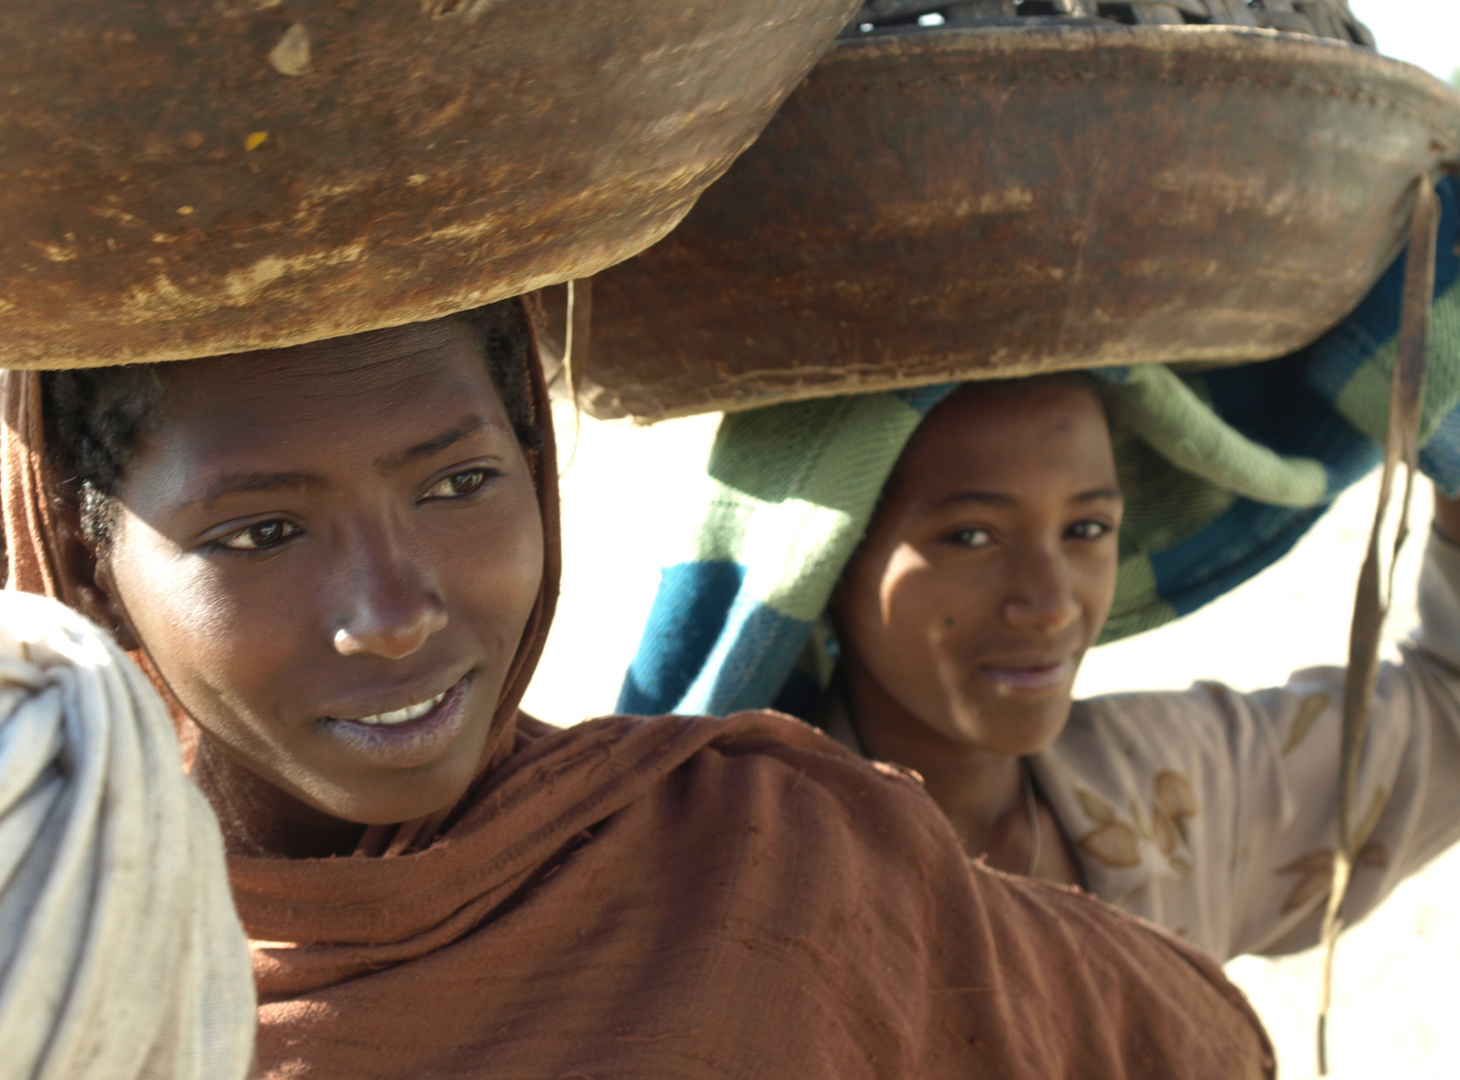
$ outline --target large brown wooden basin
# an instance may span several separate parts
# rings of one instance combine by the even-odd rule
[[[0,6],[0,366],[33,367],[170,359],[281,345],[431,317],[600,270],[660,239],[750,142],[857,7],[854,0],[9,0]]]

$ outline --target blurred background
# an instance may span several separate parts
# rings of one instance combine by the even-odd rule
[[[561,454],[564,543],[563,598],[546,653],[524,704],[530,712],[562,726],[611,711],[658,581],[662,538],[676,519],[677,494],[702,468],[719,417],[697,417],[644,428],[593,421],[560,404],[555,415]],[[1378,487],[1373,476],[1347,493],[1288,557],[1231,594],[1181,622],[1091,653],[1076,689],[1083,696],[1110,691],[1184,687],[1197,678],[1222,680],[1242,690],[1281,683],[1298,667],[1343,662],[1354,585]],[[1460,964],[1460,850],[1453,851],[1401,887],[1376,914],[1344,936],[1337,955],[1330,1049],[1333,1076],[1343,1080],[1387,1074],[1413,1080],[1460,1076],[1460,1038],[1453,973]],[[1271,1029],[1287,1080],[1313,1078],[1320,961],[1317,951],[1279,959],[1241,958],[1228,965],[1229,974],[1245,989]],[[1460,84],[1460,0],[1350,0],[1354,13],[1374,31],[1381,51]],[[1414,514],[1417,530],[1398,571],[1399,590],[1386,634],[1389,652],[1414,623],[1414,584],[1430,506],[1428,486],[1421,486]]]
[[[1443,79],[1460,80],[1460,4],[1452,0],[1350,0],[1350,6],[1356,16],[1374,32],[1381,52],[1424,68]]]

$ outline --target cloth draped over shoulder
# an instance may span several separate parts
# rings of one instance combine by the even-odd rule
[[[173,727],[154,689],[101,630],[55,600],[14,592],[0,593],[0,1048],[2,1080],[213,1080],[242,1080],[251,1075],[255,1029],[255,996],[246,941],[230,895],[221,836],[209,805],[184,776]]]
[[[621,712],[726,714],[742,709],[771,707],[810,717],[834,666],[834,645],[822,620],[833,587],[860,540],[886,479],[921,420],[956,384],[798,402],[726,415],[716,436],[700,495],[686,498],[683,520],[671,532],[660,585],[617,703]],[[1190,613],[1247,580],[1288,552],[1342,491],[1377,465],[1386,424],[1390,379],[1397,352],[1405,258],[1402,253],[1352,314],[1311,346],[1275,361],[1200,371],[1173,371],[1159,365],[1100,370],[1117,402],[1116,461],[1126,500],[1116,597],[1101,641],[1131,636]],[[1437,186],[1441,209],[1429,372],[1421,432],[1420,467],[1450,494],[1460,494],[1460,177],[1446,177]]]
[[[612,1078],[996,1077],[1005,1080],[1089,1077],[1240,1079],[1273,1075],[1270,1045],[1247,1003],[1200,952],[1078,893],[971,868],[938,809],[908,774],[861,761],[809,726],[778,716],[603,718],[558,732],[516,712],[546,635],[558,579],[556,474],[545,389],[534,360],[530,369],[545,446],[532,455],[548,553],[538,614],[529,625],[495,719],[496,735],[479,779],[451,812],[367,839],[353,858],[228,858],[235,899],[250,940],[259,997],[259,1053],[264,1077],[333,1080]],[[32,374],[9,373],[1,385],[8,427],[1,464],[12,586],[26,566],[59,567],[53,502],[44,483],[44,448],[13,402],[40,402]]]

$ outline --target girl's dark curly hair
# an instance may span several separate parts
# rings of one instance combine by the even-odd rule
[[[103,546],[110,538],[115,516],[115,496],[150,419],[156,418],[164,401],[166,364],[131,365],[43,372],[41,381],[50,470],[59,481],[62,497],[76,501],[82,532],[88,541]],[[531,328],[522,302],[514,298],[451,317],[466,322],[479,336],[487,366],[520,443],[528,451],[542,446],[542,431],[535,407],[530,378]]]

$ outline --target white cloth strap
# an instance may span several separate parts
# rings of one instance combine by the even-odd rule
[[[246,942],[231,899],[219,828],[204,798],[183,775],[173,727],[153,687],[105,633],[55,600],[6,590],[0,594],[0,1080],[138,1080],[142,1078],[240,1080],[251,1070],[255,1032],[255,998]]]

